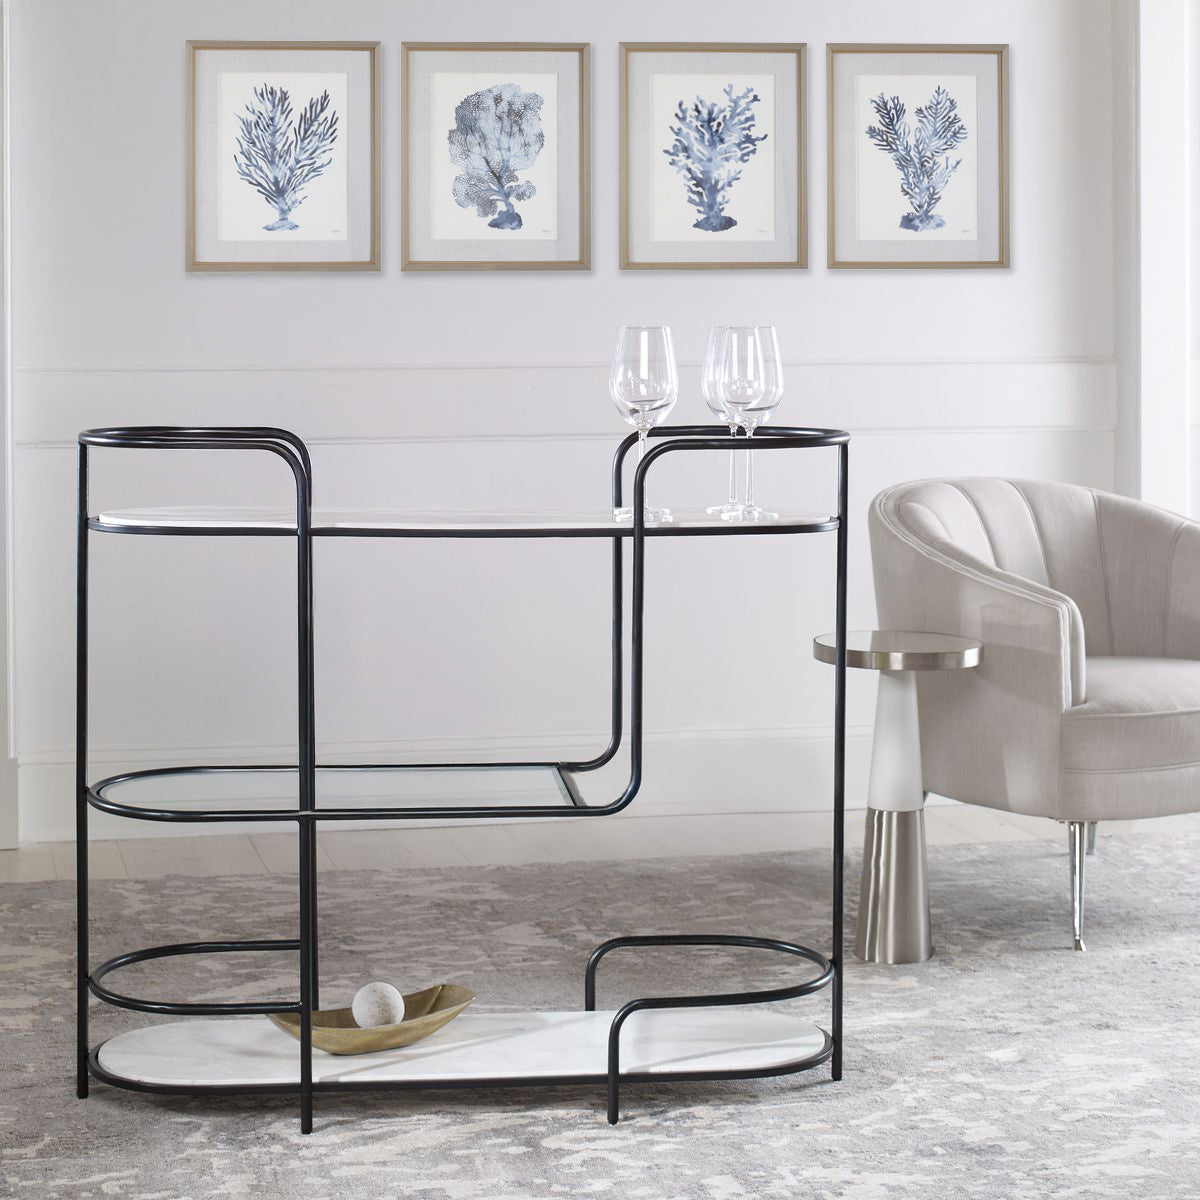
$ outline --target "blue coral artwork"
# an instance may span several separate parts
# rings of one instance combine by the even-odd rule
[[[663,241],[715,242],[774,239],[775,235],[775,79],[768,75],[732,76],[664,73],[651,77],[652,133],[647,147],[653,159],[653,238]]]
[[[961,156],[951,157],[952,152],[970,135],[957,111],[957,103],[940,84],[925,104],[916,108],[911,129],[906,117],[906,107],[899,97],[880,94],[871,100],[879,123],[867,128],[866,133],[877,148],[890,156],[901,176],[900,191],[912,207],[900,217],[900,228],[918,232],[943,228],[946,220],[934,211],[952,177],[962,164]]]
[[[499,77],[477,72],[436,73],[433,78],[431,203],[434,238],[504,241],[557,238],[557,80],[555,75],[523,72]]]
[[[973,77],[923,77],[859,78],[860,110],[868,115],[862,126],[863,142],[859,157],[859,235],[876,239],[965,240],[978,236],[974,147],[975,133],[975,81]]]
[[[455,126],[448,133],[449,156],[458,170],[452,185],[454,202],[461,208],[474,208],[476,215],[496,230],[522,230],[524,223],[516,204],[532,199],[538,188],[521,174],[534,164],[546,145],[541,116],[545,98],[535,92],[525,92],[516,83],[501,83],[463,97],[455,109]]]
[[[309,188],[332,163],[331,150],[338,137],[338,113],[332,108],[328,90],[310,98],[293,121],[293,105],[288,89],[265,83],[254,89],[252,100],[238,117],[239,128],[235,167],[240,178],[263,198],[276,214],[276,218],[262,227],[269,232],[299,229],[291,215],[305,200]]]
[[[233,240],[343,240],[347,237],[348,197],[346,138],[347,76],[333,73],[253,75],[223,72],[220,83],[222,110],[227,134],[219,189],[221,237]]]
[[[734,187],[742,177],[743,169],[770,135],[756,132],[755,106],[762,102],[752,86],[739,90],[731,83],[724,86],[720,100],[711,100],[698,95],[693,100],[679,100],[674,123],[669,128],[673,141],[663,152],[683,184],[687,203],[699,212],[693,228],[713,233],[722,233],[738,225],[737,219],[726,211],[732,200]]]

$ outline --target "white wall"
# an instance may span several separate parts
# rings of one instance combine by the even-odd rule
[[[1140,0],[1137,15],[1138,78],[1137,99],[1137,209],[1138,309],[1139,495],[1149,502],[1177,512],[1189,508],[1189,395],[1190,351],[1188,232],[1191,219],[1189,208],[1189,14],[1194,7],[1192,0]]]
[[[1114,347],[1117,370],[1116,490],[1169,509],[1200,515],[1200,369],[1200,340],[1192,316],[1200,297],[1200,209],[1200,123],[1193,111],[1200,88],[1200,14],[1193,0],[1112,0],[1113,98]]]
[[[5,516],[0,522],[0,677],[6,684],[0,694],[0,848],[12,848],[18,843],[17,764],[13,751],[14,723],[11,719],[11,690],[7,683],[12,677],[10,607],[12,476],[12,446],[9,434],[10,396],[9,322],[11,310],[9,299],[9,231],[7,116],[7,56],[8,42],[7,5],[0,3],[0,37],[3,41],[0,63],[0,109],[4,132],[0,134],[0,194],[3,198],[3,219],[0,224],[0,409],[2,413],[3,445],[0,449],[0,494]]]
[[[1138,42],[1139,0],[1112,0],[1112,81],[1111,114],[1113,133],[1113,315],[1117,402],[1117,425],[1115,435],[1114,487],[1116,491],[1136,497],[1140,492],[1142,471],[1140,383],[1141,379],[1140,333],[1141,329],[1140,283],[1139,160],[1138,134],[1139,48]]]
[[[332,6],[281,0],[15,0],[11,19],[16,488],[16,709],[23,839],[66,836],[71,816],[74,436],[84,426],[144,422],[284,424],[311,442],[320,504],[601,506],[611,445],[624,430],[606,398],[604,369],[620,321],[670,322],[686,372],[678,420],[704,419],[694,374],[708,323],[769,320],[779,327],[789,372],[780,421],[842,425],[854,432],[851,625],[869,625],[873,608],[863,512],[871,495],[894,480],[939,474],[1002,473],[1112,486],[1114,438],[1111,19],[1096,0],[913,1],[764,0],[750,8],[696,0],[684,31],[675,6],[611,0],[604,8],[535,0],[450,6],[351,0]],[[319,734],[333,748],[421,753],[483,745],[490,751],[600,744],[606,716],[606,551],[600,545],[368,543],[319,547]],[[829,670],[808,660],[807,639],[832,627],[831,542],[754,539],[656,545],[649,580],[648,724],[653,736],[641,809],[826,806],[831,695]],[[384,269],[379,275],[188,275],[183,271],[185,39],[377,39],[383,43]],[[587,41],[593,45],[593,271],[575,274],[402,274],[398,271],[400,43],[451,38]],[[809,42],[809,271],[618,273],[617,268],[617,43],[683,39]],[[829,273],[824,267],[826,41],[1011,43],[1012,270]],[[283,753],[292,738],[287,552],[282,544],[121,538],[95,541],[95,759],[98,765],[198,759],[230,744],[243,754]],[[279,467],[127,453],[99,464],[94,491],[98,507],[214,497],[284,499]],[[786,473],[777,455],[762,472],[762,496],[779,503],[829,503],[831,471],[802,461]],[[874,680],[851,680],[852,790],[862,800]],[[721,461],[659,487],[665,500],[713,502],[725,486]],[[764,771],[736,773],[762,751]]]
[[[1200,117],[1194,112],[1200,97],[1200,14],[1192,7],[1187,12],[1188,141],[1187,154],[1189,193],[1187,199],[1189,221],[1186,231],[1188,242],[1187,256],[1188,268],[1190,355],[1190,463],[1191,505],[1188,514],[1194,517],[1200,516],[1200,426],[1200,330],[1196,326],[1194,314],[1200,311]]]

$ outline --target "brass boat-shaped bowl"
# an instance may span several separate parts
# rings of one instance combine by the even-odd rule
[[[312,1042],[315,1047],[334,1055],[352,1055],[390,1050],[412,1044],[429,1036],[460,1014],[475,998],[475,993],[462,985],[443,983],[405,996],[405,1019],[399,1023],[365,1028],[357,1027],[350,1007],[327,1010],[314,1010],[312,1014]],[[296,1013],[266,1014],[275,1026],[300,1040],[300,1015]]]

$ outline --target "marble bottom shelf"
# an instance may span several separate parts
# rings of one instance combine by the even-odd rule
[[[605,1078],[608,1032],[614,1012],[468,1012],[426,1040],[403,1049],[355,1056],[335,1056],[313,1049],[313,1078],[319,1086],[453,1086],[497,1080],[534,1083]],[[821,1062],[829,1041],[823,1030],[786,1012],[757,1007],[644,1010],[629,1017],[621,1034],[621,1076],[683,1077],[785,1073]],[[140,1028],[113,1037],[100,1047],[96,1062],[117,1081],[152,1088],[182,1089],[275,1087],[299,1083],[298,1043],[261,1016],[183,1021]]]

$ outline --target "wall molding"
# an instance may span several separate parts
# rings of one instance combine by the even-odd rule
[[[615,440],[612,432],[571,435],[512,435],[494,434],[483,436],[412,436],[384,435],[376,437],[346,437],[318,436],[305,438],[305,442],[310,448],[325,446],[448,445],[490,444],[502,442],[519,444],[601,442],[612,444]],[[1115,433],[1115,424],[1095,424],[1073,423],[1056,425],[975,425],[949,426],[933,429],[901,427],[854,428],[854,438],[885,437],[976,436],[991,434],[1036,434]],[[22,440],[15,443],[22,450],[74,450],[78,447],[75,438],[44,441]]]
[[[609,362],[599,360],[582,360],[557,362],[512,360],[470,363],[450,360],[433,360],[419,363],[263,364],[214,363],[149,366],[142,364],[29,364],[15,369],[21,375],[56,374],[170,374],[247,372],[251,373],[304,372],[345,373],[406,372],[429,370],[529,372],[569,369],[609,369]],[[1014,356],[983,359],[874,359],[863,357],[837,359],[785,358],[784,367],[861,367],[884,368],[970,367],[975,368],[1062,365],[1116,366],[1116,359],[1110,356],[1024,357]],[[701,367],[701,360],[679,358],[680,367]]]
[[[78,429],[96,425],[186,423],[202,418],[212,424],[270,423],[297,429],[311,444],[335,446],[488,442],[529,443],[613,440],[627,430],[607,401],[607,363],[583,362],[575,364],[418,364],[170,367],[118,366],[25,367],[17,372],[14,437],[19,448],[51,449],[73,445]],[[778,419],[848,428],[860,435],[1113,432],[1117,423],[1117,366],[1111,358],[900,362],[788,361],[788,389]],[[699,366],[682,363],[679,419],[709,419],[699,400]],[[480,375],[487,375],[496,403],[479,404]],[[424,393],[436,390],[443,402],[433,406],[414,402]]]
[[[446,761],[466,761],[471,758],[559,758],[599,752],[608,735],[593,730],[522,737],[488,736],[464,738],[319,741],[318,752],[323,759],[338,757],[367,761],[392,757],[398,761],[419,762],[454,756]],[[90,747],[88,761],[123,769],[135,764],[209,763],[286,761],[296,755],[296,743],[245,742],[210,745],[187,743],[168,744],[131,742]],[[646,732],[646,743],[742,743],[750,739],[782,743],[831,738],[831,727],[826,724],[736,730],[677,729]],[[21,751],[18,762],[23,766],[72,765],[75,761],[74,747],[48,747]],[[847,725],[847,736],[870,736],[872,725]],[[626,727],[623,740],[628,743],[629,731]]]

